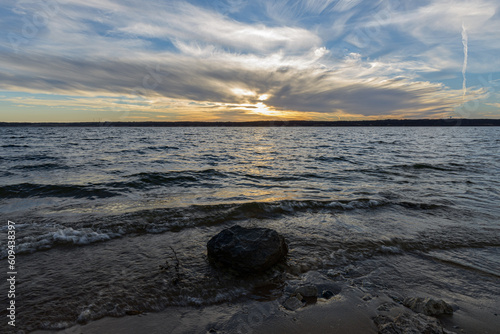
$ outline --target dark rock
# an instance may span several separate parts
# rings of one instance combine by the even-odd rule
[[[333,297],[334,295],[335,294],[331,291],[329,290],[325,290],[323,291],[321,296],[325,299],[329,299]]]
[[[395,304],[387,302],[381,304],[377,307],[377,311],[385,312],[389,312],[393,307],[394,309]]]
[[[287,299],[283,304],[284,307],[289,310],[294,311],[304,306],[304,304],[302,301],[295,297],[291,297]]]
[[[417,297],[419,298],[412,297],[414,298],[406,298],[403,302],[404,305],[409,308],[415,312],[420,313],[431,316],[435,316],[445,314],[452,314],[453,312],[452,307],[442,300],[434,300],[430,298],[425,298]]]
[[[211,239],[207,244],[208,258],[217,265],[231,268],[241,273],[248,273],[261,272],[266,270],[284,258],[288,252],[288,247],[283,237],[273,230],[265,228],[246,228],[236,225],[222,231]]]
[[[318,290],[316,286],[312,285],[305,285],[307,286],[302,286],[298,288],[297,288],[295,292],[301,295],[306,298],[317,297],[318,293]]]
[[[416,314],[402,313],[394,317],[380,315],[374,319],[375,324],[377,325],[379,334],[398,334],[405,333],[418,334],[422,333],[429,334],[455,334],[452,332],[448,331],[442,327],[441,323],[437,319],[421,314]]]
[[[365,294],[362,298],[362,300],[367,301],[371,300],[373,298],[372,295],[368,294]]]

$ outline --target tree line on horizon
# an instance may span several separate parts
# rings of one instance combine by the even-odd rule
[[[412,120],[406,119],[363,120],[357,121],[308,121],[298,120],[284,121],[280,120],[272,121],[225,122],[219,121],[212,122],[194,121],[158,122],[153,121],[143,122],[116,122],[112,121],[96,122],[0,122],[0,127],[76,127],[158,127],[243,127],[247,126],[262,127],[282,127],[313,126],[317,127],[340,126],[500,126],[500,119],[451,119],[416,119]]]

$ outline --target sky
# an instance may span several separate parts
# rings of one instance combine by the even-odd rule
[[[500,1],[496,0],[305,0],[301,1],[269,0],[161,1],[97,0],[0,0],[0,122],[156,121],[340,120],[422,118],[500,118]]]

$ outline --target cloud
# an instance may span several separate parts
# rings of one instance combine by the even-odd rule
[[[185,4],[177,6],[173,12],[164,12],[159,16],[148,17],[146,21],[133,22],[117,29],[116,31],[143,37],[167,38],[176,41],[196,41],[242,51],[274,52],[279,49],[289,50],[293,52],[311,48],[321,43],[320,39],[312,32],[298,27],[269,27],[263,24],[246,24],[229,19],[218,13],[207,11],[191,5]]]
[[[466,83],[466,74],[468,58],[468,37],[467,33],[466,28],[463,22],[462,23],[462,42],[464,50],[464,61],[462,69],[463,83],[463,97],[465,100],[466,90],[467,90]]]
[[[493,66],[500,61],[493,56],[500,46],[497,40],[498,32],[487,24],[498,23],[498,3],[482,0],[476,3],[457,1],[453,7],[438,1],[429,1],[424,4],[388,2],[365,3],[359,0],[247,1],[232,0],[221,6],[205,7],[192,1],[147,2],[139,6],[133,1],[66,0],[58,2],[60,7],[39,28],[33,38],[28,38],[16,54],[5,41],[0,48],[0,89],[38,94],[60,94],[83,97],[64,102],[67,108],[98,108],[99,103],[108,108],[120,108],[119,98],[128,101],[123,109],[159,113],[163,110],[169,117],[177,119],[194,115],[208,119],[233,116],[232,120],[241,117],[346,117],[441,117],[452,112],[459,104],[485,97],[485,90],[471,87],[464,101],[458,80],[463,62],[463,53],[460,42],[461,22],[465,22],[469,39],[468,75],[488,67],[476,57],[491,57]],[[38,9],[21,2],[13,5],[19,26],[0,26],[21,33],[24,19],[34,17]],[[448,85],[435,78],[458,79],[454,90]],[[63,107],[63,102],[53,102],[54,106]],[[484,55],[475,50],[488,50]],[[90,102],[91,97],[100,103]]]
[[[444,65],[449,62],[454,63],[462,56],[460,40],[463,24],[467,27],[468,40],[474,43],[475,47],[483,52],[476,56],[483,57],[492,52],[500,49],[500,42],[496,27],[500,25],[500,2],[489,0],[470,1],[466,0],[459,1],[429,1],[425,3],[413,3],[409,8],[400,2],[388,3],[373,12],[365,14],[363,22],[359,22],[363,45],[369,47],[368,52],[378,52],[380,48],[387,48],[395,34],[404,42],[405,48],[396,48],[391,52],[407,57],[411,56],[424,57],[422,59],[431,64],[435,61],[440,62]],[[495,63],[487,65],[480,61],[472,62],[469,69],[473,71],[486,72],[491,71],[491,65],[500,67],[500,61],[494,59]],[[425,58],[425,54],[429,54],[436,48],[448,51],[435,58]]]
[[[107,1],[100,3],[93,1],[84,2],[69,0],[60,4],[56,14],[47,19],[46,26],[29,44],[29,49],[51,53],[75,55],[75,49],[81,54],[101,55],[122,53],[130,49],[136,52],[148,53],[148,47],[171,43],[175,44],[197,43],[205,45],[212,45],[240,52],[250,52],[269,53],[280,49],[290,52],[297,52],[321,45],[321,40],[314,32],[293,25],[269,26],[259,22],[248,24],[232,19],[221,13],[181,1],[173,1],[164,3],[148,2],[138,6],[135,2],[125,1],[121,2]],[[37,8],[32,6],[25,9],[33,11],[25,16],[29,17],[37,15]]]
[[[159,98],[168,98],[228,104],[254,104],[263,103],[272,110],[326,113],[347,112],[364,116],[383,115],[392,115],[403,112],[416,112],[434,107],[440,113],[444,110],[451,111],[460,99],[460,92],[447,89],[443,85],[426,82],[415,82],[403,77],[393,78],[401,69],[393,64],[367,63],[356,53],[331,66],[325,66],[317,49],[306,55],[290,58],[279,54],[260,57],[219,52],[200,62],[200,58],[172,53],[159,58],[153,64],[141,61],[102,59],[71,59],[49,56],[4,56],[4,70],[0,72],[0,88],[8,90],[29,90],[35,92],[49,92],[72,95],[124,95],[141,98],[147,101]],[[8,74],[5,68],[11,69],[16,75]],[[481,93],[472,91],[470,99]]]

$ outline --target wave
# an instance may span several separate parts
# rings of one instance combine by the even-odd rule
[[[16,166],[16,169],[28,170],[32,170],[34,171],[38,170],[51,169],[65,169],[69,168],[68,166],[60,164],[54,163],[41,163],[43,164],[28,165]]]
[[[9,185],[0,187],[0,198],[19,198],[42,197],[61,197],[84,198],[105,198],[119,195],[119,193],[114,192],[95,186],[73,185],[49,185],[26,183],[20,183],[22,184]]]
[[[201,182],[214,180],[227,177],[227,175],[214,169],[205,169],[207,170],[195,171],[185,171],[159,172],[138,173],[127,176],[126,179],[134,179],[131,181],[118,182],[103,184],[106,186],[117,188],[131,188],[142,189],[152,187],[170,185],[186,185],[186,183],[192,183],[197,185],[201,185]],[[207,186],[207,183],[202,185]]]
[[[315,160],[319,161],[330,162],[339,162],[337,161],[351,162],[350,160],[342,156],[337,157],[320,156],[315,158]]]
[[[394,168],[399,168],[413,170],[426,170],[447,171],[463,171],[465,168],[465,166],[461,164],[452,163],[448,164],[438,164],[420,163],[417,163],[413,164],[406,165],[408,164],[406,164],[394,166]]]
[[[297,212],[312,210],[321,210],[340,211],[381,206],[385,204],[372,200],[363,198],[358,200],[346,201],[300,201],[252,202],[236,204],[200,205],[195,205],[187,207],[150,210],[142,211],[116,216],[98,218],[89,222],[82,222],[72,227],[50,225],[42,229],[49,229],[49,231],[39,232],[29,236],[17,238],[17,248],[18,253],[29,253],[41,250],[45,250],[60,245],[82,245],[94,243],[134,234],[156,234],[170,231],[177,232],[187,228],[218,225],[231,221],[236,221],[251,218],[270,218],[293,214]],[[6,251],[2,251],[0,259],[6,257]]]
[[[13,161],[34,161],[51,160],[56,161],[61,159],[58,157],[51,156],[42,154],[31,154],[29,155],[17,156],[5,158],[6,160]]]
[[[467,248],[477,248],[500,247],[500,242],[496,236],[489,234],[483,234],[479,236],[477,232],[470,231],[470,234],[464,235],[457,234],[443,235],[432,237],[424,233],[408,239],[395,237],[395,238],[379,240],[366,239],[351,241],[343,241],[334,246],[337,251],[341,250],[343,256],[349,255],[353,257],[362,254],[365,258],[377,255],[398,254],[409,252],[427,253],[432,251],[453,250]]]
[[[275,176],[261,175],[247,174],[243,174],[242,177],[245,178],[249,179],[262,180],[278,182],[295,181],[299,180],[301,178],[297,176]],[[276,187],[281,187],[282,185],[277,184]]]
[[[402,141],[398,140],[389,141],[377,140],[371,140],[373,141],[368,141],[369,144],[374,144],[391,145],[402,145],[403,143]]]
[[[31,146],[25,145],[11,144],[7,144],[5,145],[1,145],[0,147],[3,148],[28,148]]]
[[[186,186],[190,183],[197,186],[202,185],[206,187],[211,185],[202,182],[228,177],[227,175],[212,169],[197,171],[168,172],[164,173],[154,172],[133,174],[125,177],[125,181],[87,184],[86,185],[74,184],[50,185],[27,183],[14,184],[0,187],[0,198],[19,198],[42,197],[61,197],[84,198],[105,198],[109,197],[122,196],[124,191],[131,189],[139,189],[143,190],[156,187],[177,185],[178,186]],[[41,169],[68,168],[62,165],[48,163],[32,166],[25,166],[21,168],[30,170]]]
[[[16,254],[31,253],[37,251],[50,249],[56,246],[64,245],[68,246],[77,245],[87,245],[92,243],[105,241],[122,236],[118,233],[95,230],[89,227],[77,229],[79,228],[66,227],[52,224],[51,226],[45,225],[45,230],[40,230],[41,226],[38,226],[37,233],[16,238]],[[16,230],[22,231],[30,229],[30,226],[26,226],[26,224],[16,226]],[[0,259],[7,257],[7,250],[2,250],[0,254]]]
[[[164,152],[174,150],[178,150],[181,148],[174,146],[162,145],[160,146],[146,146],[137,148],[133,148],[129,149],[130,148],[124,149],[119,151],[120,154],[138,154],[142,155],[149,154],[148,151],[153,151]]]
[[[413,202],[406,201],[402,201],[398,203],[398,204],[403,207],[413,209],[431,210],[436,209],[447,208],[447,206],[439,204],[433,203]]]
[[[225,224],[229,221],[234,222],[255,218],[260,219],[270,219],[293,215],[300,212],[329,212],[336,213],[359,209],[372,210],[391,205],[401,205],[401,203],[365,198],[351,200],[321,201],[307,200],[303,201],[293,200],[285,200],[273,202],[254,202],[191,206],[138,211],[120,215],[96,217],[85,217],[85,221],[81,221],[70,226],[57,226],[41,227],[39,231],[31,236],[21,237],[17,240],[19,252],[33,252],[39,250],[48,249],[61,244],[70,245],[81,245],[104,241],[133,234],[154,234],[168,232],[177,232],[188,228],[219,225]],[[410,246],[399,240],[395,239],[375,246],[380,247],[399,247],[403,249],[417,249],[418,245]],[[369,242],[352,245],[353,248],[373,248]],[[417,203],[412,208],[426,207]],[[351,247],[348,241],[344,246]],[[435,209],[439,207],[430,207],[425,209]]]
[[[179,150],[179,147],[172,146],[168,146],[166,145],[164,146],[151,146],[147,147],[147,149],[154,150],[162,151],[169,150]]]
[[[198,180],[204,180],[218,178],[223,178],[227,177],[227,175],[214,169],[204,169],[206,170],[178,171],[165,172],[161,173],[159,172],[143,173],[133,174],[128,177],[137,177],[142,180],[140,181],[154,183],[160,180],[168,180],[174,178],[186,178]]]
[[[433,259],[465,269],[500,278],[500,260],[499,262],[500,248],[497,244],[490,247],[472,248],[458,248],[450,250],[440,251],[432,251],[427,255]]]

